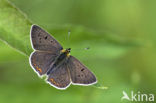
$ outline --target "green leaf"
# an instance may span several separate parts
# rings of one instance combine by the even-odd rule
[[[7,43],[12,47],[24,54],[27,55],[29,55],[31,53],[32,49],[31,49],[29,33],[31,25],[31,22],[25,17],[21,11],[14,6],[9,3],[8,1],[4,0],[0,0],[0,39]]]

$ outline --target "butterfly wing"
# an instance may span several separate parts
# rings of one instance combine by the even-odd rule
[[[37,72],[38,75],[41,76],[47,72],[49,68],[53,65],[54,62],[56,57],[58,56],[50,52],[36,51],[32,53],[30,57],[30,61],[29,59],[31,65],[35,72]]]
[[[57,40],[53,39],[55,38],[53,37],[48,33],[38,26],[36,25],[32,25],[31,31],[30,35],[31,33],[31,41],[32,45],[35,50],[48,51],[58,52],[59,51],[62,49],[63,49],[61,45],[59,44]]]
[[[71,79],[73,84],[82,85],[89,85],[93,84],[97,82],[96,78],[93,73],[78,60],[74,57],[72,56],[70,56],[69,59],[68,63],[68,67],[70,72]]]
[[[66,89],[70,84],[71,83],[68,69],[66,63],[63,63],[63,64],[55,68],[54,69],[49,75],[47,81],[48,83],[56,88],[61,89]]]

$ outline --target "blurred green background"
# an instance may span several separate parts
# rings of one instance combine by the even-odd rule
[[[21,45],[28,45],[23,48],[19,46],[20,42],[16,43],[16,40],[12,37],[19,37],[11,31],[14,30],[8,30],[4,24],[8,22],[12,25],[9,20],[12,20],[12,15],[9,14],[5,15],[5,7],[2,2],[6,0],[0,0],[1,4],[0,5],[0,39],[3,41],[0,41],[0,103],[63,103],[120,103],[123,90],[127,92],[134,91],[144,93],[156,93],[156,48],[156,31],[155,27],[156,21],[156,1],[154,0],[77,0],[10,0],[11,3],[19,9],[16,9],[24,14],[31,22],[39,25],[49,32],[65,47],[71,47],[72,49],[71,54],[75,56],[94,72],[100,85],[109,87],[106,89],[99,89],[98,86],[75,86],[71,85],[66,91],[58,90],[52,87],[47,84],[34,73],[29,64],[28,56],[26,56],[18,52],[20,50],[27,50],[26,55],[29,55],[32,50],[30,46],[29,36],[30,24],[26,30],[26,37],[22,38]],[[72,30],[69,42],[67,39],[68,30]],[[18,25],[13,27],[18,30],[22,28]],[[16,24],[22,19],[16,18]],[[90,47],[90,50],[82,50],[86,47]],[[6,40],[4,31],[8,33]],[[131,102],[124,100],[123,103],[129,103]],[[3,20],[5,17],[5,23]]]

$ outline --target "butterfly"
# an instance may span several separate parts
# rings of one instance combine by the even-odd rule
[[[75,57],[70,55],[71,48],[63,49],[63,48],[59,42],[52,36],[47,32],[40,27],[36,25],[32,25],[30,33],[30,38],[32,47],[34,50],[31,54],[29,60],[30,64],[33,69],[38,75],[39,77],[43,77],[41,76],[45,75],[47,76],[46,81],[48,83],[52,86],[58,89],[65,89],[71,85],[69,84],[78,85],[91,85],[97,83],[97,80],[94,74],[85,66],[77,59]]]

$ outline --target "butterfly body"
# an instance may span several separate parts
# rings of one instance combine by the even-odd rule
[[[67,49],[65,49],[61,50],[60,54],[57,58],[56,56],[56,59],[52,67],[48,70],[47,75],[48,75],[56,68],[58,67],[56,66],[59,66],[63,64],[65,62],[67,62],[70,55],[70,50],[72,49],[69,48]]]
[[[66,49],[63,49],[63,48],[56,39],[47,32],[38,26],[33,24],[30,32],[30,36],[32,47],[34,50],[35,51],[31,53],[29,60],[31,66],[33,70],[37,73],[39,77],[43,77],[41,76],[45,75],[47,76],[46,82],[50,84],[52,86],[58,89],[66,89],[71,83],[75,85],[83,85],[85,86],[95,84],[97,81],[95,75],[85,66],[77,59],[73,56],[70,55],[70,48]]]

